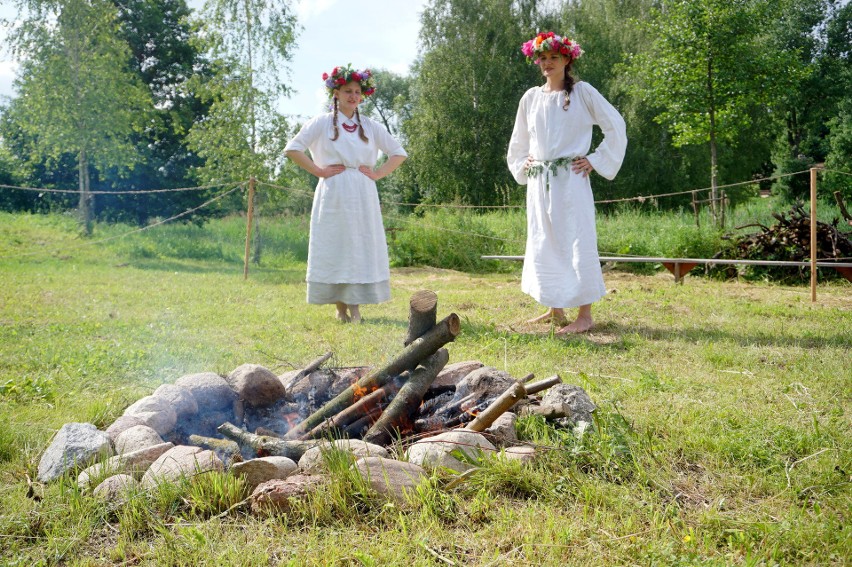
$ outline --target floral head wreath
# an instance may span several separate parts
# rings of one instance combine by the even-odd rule
[[[538,57],[545,51],[552,51],[568,57],[573,61],[579,59],[584,53],[579,44],[570,38],[558,36],[553,32],[541,32],[533,39],[524,43],[521,48],[522,53],[531,61],[535,63],[539,61]]]
[[[331,73],[323,73],[322,77],[328,92],[329,97],[333,97],[333,91],[338,88],[350,82],[355,82],[359,83],[362,92],[362,96],[367,97],[371,95],[375,92],[375,82],[372,73],[368,68],[360,71],[352,68],[351,63],[344,66],[335,67]]]

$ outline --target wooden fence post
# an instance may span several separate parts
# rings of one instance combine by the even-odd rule
[[[817,246],[816,242],[817,238],[817,227],[816,210],[817,206],[816,202],[817,196],[817,168],[810,168],[810,261],[811,267],[811,298],[812,302],[816,302],[817,266]]]
[[[255,177],[251,175],[249,182],[249,186],[247,210],[247,228],[245,245],[244,268],[244,280],[247,280],[248,274],[249,258],[253,216],[253,210],[255,190]]]

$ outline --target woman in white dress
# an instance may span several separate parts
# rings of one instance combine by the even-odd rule
[[[363,98],[372,95],[375,89],[372,73],[368,70],[358,71],[348,65],[335,68],[331,74],[323,73],[323,79],[333,103],[333,110],[308,120],[285,148],[286,157],[319,179],[314,196],[311,216],[307,273],[307,302],[313,304],[336,304],[338,319],[345,322],[362,322],[359,305],[385,302],[390,299],[389,266],[386,239],[375,181],[396,170],[407,157],[405,150],[383,126],[367,117],[361,117],[358,108]],[[375,168],[380,150],[389,157],[380,167]]]
[[[559,327],[557,334],[581,333],[592,329],[591,305],[606,294],[597,248],[594,202],[589,176],[593,170],[607,179],[613,179],[621,166],[627,144],[625,124],[620,114],[594,87],[584,82],[576,82],[570,72],[574,61],[584,53],[575,41],[544,31],[522,46],[523,53],[538,65],[546,81],[544,85],[530,88],[520,100],[507,157],[510,170],[517,183],[527,185],[527,237],[521,289],[549,310],[529,323],[551,323]],[[601,127],[604,137],[593,153],[589,153],[594,125]],[[564,309],[579,307],[577,318],[569,324]]]

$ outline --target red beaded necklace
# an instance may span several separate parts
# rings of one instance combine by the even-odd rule
[[[342,126],[347,132],[353,133],[358,129],[358,125],[356,124],[349,124],[343,123]]]

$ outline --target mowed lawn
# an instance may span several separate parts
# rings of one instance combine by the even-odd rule
[[[73,223],[63,217],[4,216],[0,232],[0,565],[848,565],[852,560],[852,284],[843,279],[820,283],[815,303],[807,287],[689,277],[679,286],[666,271],[647,276],[609,270],[604,276],[610,293],[595,308],[596,329],[586,336],[556,338],[549,327],[523,322],[544,310],[520,291],[519,273],[473,274],[425,267],[392,269],[392,301],[361,309],[366,321],[358,326],[335,322],[332,308],[305,304],[304,262],[287,255],[251,268],[245,280],[241,260],[201,259],[157,252],[177,247],[172,234],[144,254],[130,254],[123,238],[92,245],[76,236]],[[451,362],[477,360],[520,377],[533,372],[538,380],[558,373],[565,382],[582,386],[598,406],[599,424],[584,439],[531,422],[521,422],[521,435],[542,446],[542,461],[523,467],[492,461],[461,483],[441,472],[407,506],[388,504],[369,494],[328,494],[292,516],[256,517],[197,506],[197,495],[226,492],[209,483],[187,496],[139,495],[127,504],[101,503],[78,491],[72,477],[46,486],[33,484],[40,455],[64,422],[91,422],[105,429],[132,402],[186,373],[210,371],[226,374],[242,363],[258,363],[282,374],[332,350],[334,366],[378,365],[401,351],[411,293],[423,288],[437,292],[439,318],[456,312],[462,319],[462,334],[448,346]],[[210,240],[182,245],[216,248]]]

